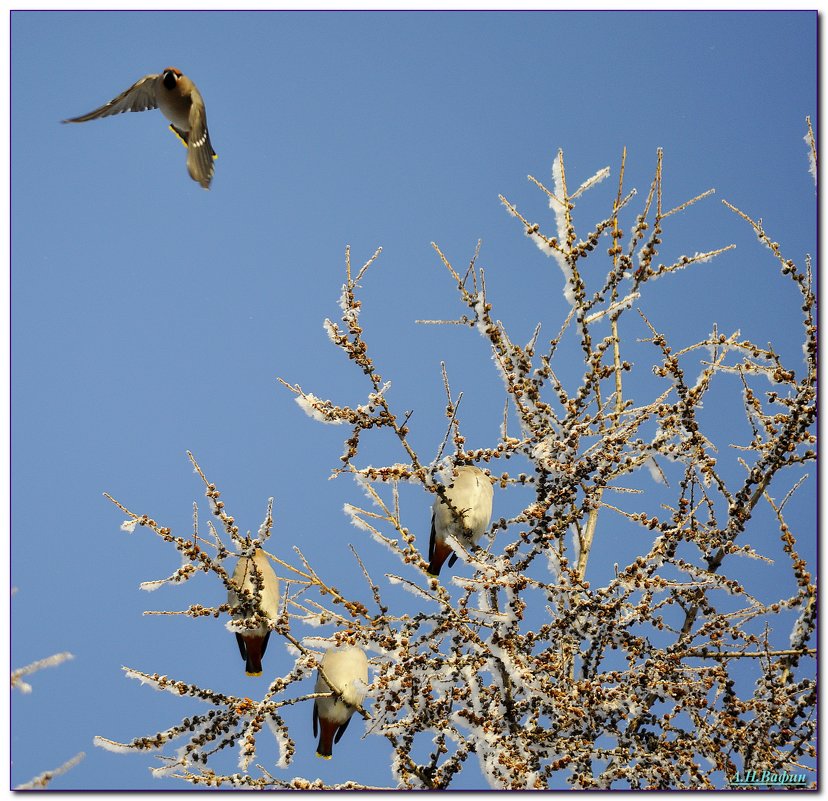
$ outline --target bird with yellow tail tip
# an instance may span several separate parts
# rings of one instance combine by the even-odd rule
[[[447,541],[447,536],[452,535],[468,547],[475,545],[491,523],[492,510],[493,488],[489,477],[477,466],[461,466],[456,469],[453,483],[446,488],[446,495],[453,509],[438,496],[435,500],[433,507],[429,552],[428,574],[438,576],[445,561],[450,556],[448,564],[451,568],[458,558]]]
[[[194,83],[179,70],[168,66],[162,73],[146,75],[108,103],[82,116],[63,120],[64,123],[78,123],[123,113],[159,109],[171,123],[170,128],[188,148],[187,166],[190,177],[208,190],[214,173],[213,161],[217,156],[211,144],[207,125],[205,105],[201,95]]]
[[[232,576],[232,584],[239,589],[228,589],[228,602],[234,623],[230,625],[235,634],[240,653],[246,664],[246,675],[259,677],[262,673],[262,661],[272,628],[261,619],[262,614],[271,624],[278,620],[280,595],[278,578],[273,570],[263,549],[257,548],[251,556],[240,556]],[[239,593],[245,589],[258,603],[259,619],[255,618],[254,607]]]
[[[345,731],[356,708],[361,705],[367,692],[368,674],[368,659],[360,647],[347,645],[329,648],[324,655],[321,664],[322,671],[335,686],[338,697],[315,698],[313,713],[313,735],[319,737],[316,755],[325,759],[331,759],[333,744],[338,743]],[[331,692],[331,687],[319,672],[314,691],[318,693]]]

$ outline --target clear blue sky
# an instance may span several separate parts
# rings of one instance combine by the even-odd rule
[[[364,283],[363,325],[398,409],[413,409],[414,444],[430,459],[444,434],[440,358],[446,361],[454,390],[464,390],[464,428],[473,447],[496,442],[503,400],[484,342],[470,330],[416,326],[418,318],[448,318],[462,312],[430,242],[435,240],[458,267],[467,265],[479,237],[495,312],[524,343],[542,318],[551,337],[566,314],[560,270],[531,243],[497,200],[500,192],[549,229],[552,217],[527,173],[546,181],[557,148],[564,148],[569,182],[576,185],[607,164],[613,176],[583,202],[583,230],[610,207],[621,149],[628,147],[627,184],[646,194],[659,145],[665,149],[665,206],[671,207],[713,186],[718,194],[665,227],[665,256],[737,244],[736,252],[653,285],[644,310],[681,348],[705,336],[712,324],[776,346],[801,369],[795,300],[766,249],[719,201],[725,198],[763,221],[796,261],[815,250],[815,197],[803,139],[806,114],[816,118],[816,13],[17,13],[12,14],[12,585],[13,666],[69,650],[76,660],[32,676],[33,694],[13,696],[12,783],[28,779],[85,749],[87,758],[54,788],[175,789],[185,785],[150,778],[147,755],[114,755],[91,746],[94,734],[124,741],[174,725],[195,708],[123,678],[121,665],[201,683],[218,691],[261,697],[267,683],[246,678],[232,637],[219,622],[141,616],[142,611],[222,602],[222,588],[206,580],[146,595],[138,582],[170,575],[179,556],[147,532],[121,533],[122,515],[101,496],[104,491],[186,535],[191,529],[191,502],[208,507],[184,452],[192,450],[244,529],[256,530],[273,495],[276,527],[270,550],[288,560],[295,542],[340,589],[365,594],[346,544],[353,543],[377,575],[399,567],[344,518],[342,504],[363,497],[347,480],[326,481],[342,450],[343,429],[318,425],[302,413],[276,376],[343,403],[361,403],[366,385],[328,340],[321,321],[337,314],[346,243],[358,265],[382,245],[383,255]],[[184,151],[157,110],[64,127],[59,120],[95,109],[138,79],[174,64],[195,80],[205,98],[212,141],[219,155],[212,190],[205,193],[186,173]],[[388,748],[381,738],[360,739],[356,720],[328,763],[315,758],[309,704],[285,714],[298,745],[296,761],[282,775],[388,784]],[[412,488],[403,496],[411,529],[427,542],[430,499]],[[804,535],[815,532],[814,488],[805,491],[797,522]],[[385,439],[365,453],[376,464],[405,458]],[[264,666],[286,673],[289,655],[273,641]],[[495,496],[497,516],[520,502]],[[481,786],[473,769],[460,785]]]

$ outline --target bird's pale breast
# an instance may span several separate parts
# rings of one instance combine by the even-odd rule
[[[161,84],[157,91],[158,107],[167,119],[171,121],[174,125],[184,131],[189,131],[190,127],[189,118],[190,106],[191,104],[189,98],[183,98],[180,94],[177,88],[172,90],[168,90]]]

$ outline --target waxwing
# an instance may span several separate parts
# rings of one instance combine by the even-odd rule
[[[234,585],[247,590],[256,597],[257,586],[261,586],[259,606],[262,613],[273,623],[277,622],[279,611],[279,582],[263,550],[257,548],[252,556],[243,556],[239,558],[232,577]],[[259,676],[262,672],[262,658],[265,652],[271,630],[263,621],[251,628],[239,627],[234,631],[241,655],[246,663],[246,675],[251,676]],[[238,607],[243,601],[235,590],[228,590],[228,604],[232,607]],[[231,613],[234,621],[244,621],[250,618],[250,614],[239,608]]]
[[[194,83],[174,67],[168,67],[160,74],[150,74],[143,77],[122,93],[98,109],[81,116],[64,120],[65,123],[78,123],[131,111],[141,111],[158,108],[171,123],[170,128],[178,136],[188,149],[187,166],[190,176],[204,188],[208,190],[214,173],[213,160],[217,157],[211,144],[207,127],[205,106],[202,98]]]
[[[493,487],[489,478],[482,470],[474,466],[462,466],[457,469],[452,485],[447,487],[446,494],[453,507],[455,512],[437,496],[433,505],[432,522],[429,549],[429,562],[428,573],[437,577],[445,560],[450,556],[449,567],[453,566],[458,556],[453,552],[445,538],[452,534],[468,548],[477,542],[490,525],[492,510]],[[458,518],[458,514],[462,515],[462,522]]]
[[[329,648],[324,655],[321,663],[322,669],[341,694],[341,698],[315,698],[313,713],[313,729],[314,737],[318,736],[317,756],[327,759],[331,759],[333,743],[338,743],[348,725],[356,707],[362,704],[367,690],[368,676],[368,660],[363,650],[355,646],[342,646]],[[319,672],[315,687],[317,693],[329,692],[331,688]]]

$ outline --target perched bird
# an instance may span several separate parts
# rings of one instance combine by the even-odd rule
[[[259,609],[270,622],[277,622],[279,610],[279,582],[264,552],[260,549],[256,549],[252,556],[243,556],[239,558],[232,577],[234,585],[249,592],[256,598],[258,586]],[[260,621],[251,628],[236,626],[235,635],[241,655],[246,663],[246,675],[251,676],[259,676],[262,672],[262,658],[266,649],[271,630],[264,622]],[[252,609],[244,607],[244,601],[236,591],[228,590],[228,604],[233,607],[232,616],[234,621],[250,621]]]
[[[158,108],[171,123],[170,127],[188,148],[187,165],[190,176],[204,188],[208,190],[214,172],[213,161],[216,157],[210,141],[207,126],[205,106],[201,95],[193,82],[174,67],[168,67],[160,74],[150,74],[143,77],[115,98],[99,108],[87,114],[74,118],[63,120],[64,123],[78,123],[131,111],[141,111]]]
[[[432,521],[429,549],[429,562],[428,573],[437,577],[445,560],[451,555],[448,563],[451,568],[458,558],[447,542],[448,535],[453,535],[469,547],[477,542],[490,525],[492,510],[493,487],[488,477],[482,470],[474,466],[462,466],[457,468],[454,483],[446,488],[446,495],[454,511],[437,496],[433,506]]]
[[[329,648],[324,655],[321,664],[322,669],[341,694],[338,698],[315,698],[313,713],[313,735],[319,737],[316,755],[326,759],[331,759],[333,744],[339,742],[349,723],[355,708],[361,705],[367,691],[368,673],[368,660],[363,650],[355,646],[342,646]],[[319,672],[314,692],[322,693],[331,691],[331,688]]]

